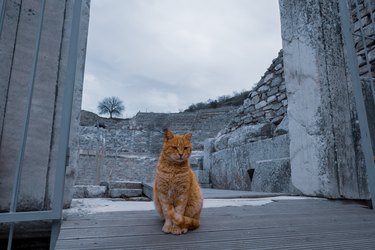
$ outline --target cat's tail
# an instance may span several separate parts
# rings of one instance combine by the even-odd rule
[[[197,228],[200,226],[200,222],[199,219],[196,219],[194,218],[181,215],[175,212],[174,209],[170,209],[168,213],[174,223],[180,227],[185,228],[189,228],[187,229],[192,230]]]

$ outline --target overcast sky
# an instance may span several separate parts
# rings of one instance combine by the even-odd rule
[[[97,103],[106,96],[118,96],[124,103],[126,108],[123,117],[132,117],[139,111],[146,112],[177,112],[185,109],[192,104],[225,95],[232,95],[234,91],[249,90],[258,82],[281,48],[280,22],[278,0],[255,1],[251,0],[92,0],[91,4],[88,42],[82,108],[97,113]]]

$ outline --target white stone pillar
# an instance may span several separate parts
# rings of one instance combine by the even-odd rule
[[[280,6],[284,60],[284,69],[288,100],[291,167],[292,183],[304,194],[337,198],[341,197],[352,198],[369,198],[368,193],[365,173],[360,161],[361,155],[358,151],[358,140],[355,136],[355,122],[353,98],[347,73],[342,41],[337,1],[313,0],[280,0]]]

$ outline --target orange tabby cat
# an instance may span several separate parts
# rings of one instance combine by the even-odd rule
[[[200,215],[203,203],[203,198],[201,190],[194,174],[190,166],[188,158],[190,157],[192,149],[191,139],[192,135],[191,133],[183,135],[174,135],[168,128],[164,132],[164,145],[159,159],[155,178],[154,189],[154,201],[156,210],[165,221],[162,231],[166,233],[179,234],[185,233],[190,229],[197,229],[200,225]]]

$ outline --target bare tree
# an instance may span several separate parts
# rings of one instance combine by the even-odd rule
[[[122,101],[117,97],[111,96],[113,97],[107,97],[100,101],[98,105],[99,114],[109,114],[111,119],[114,116],[121,116],[122,113],[125,109],[125,107]]]

